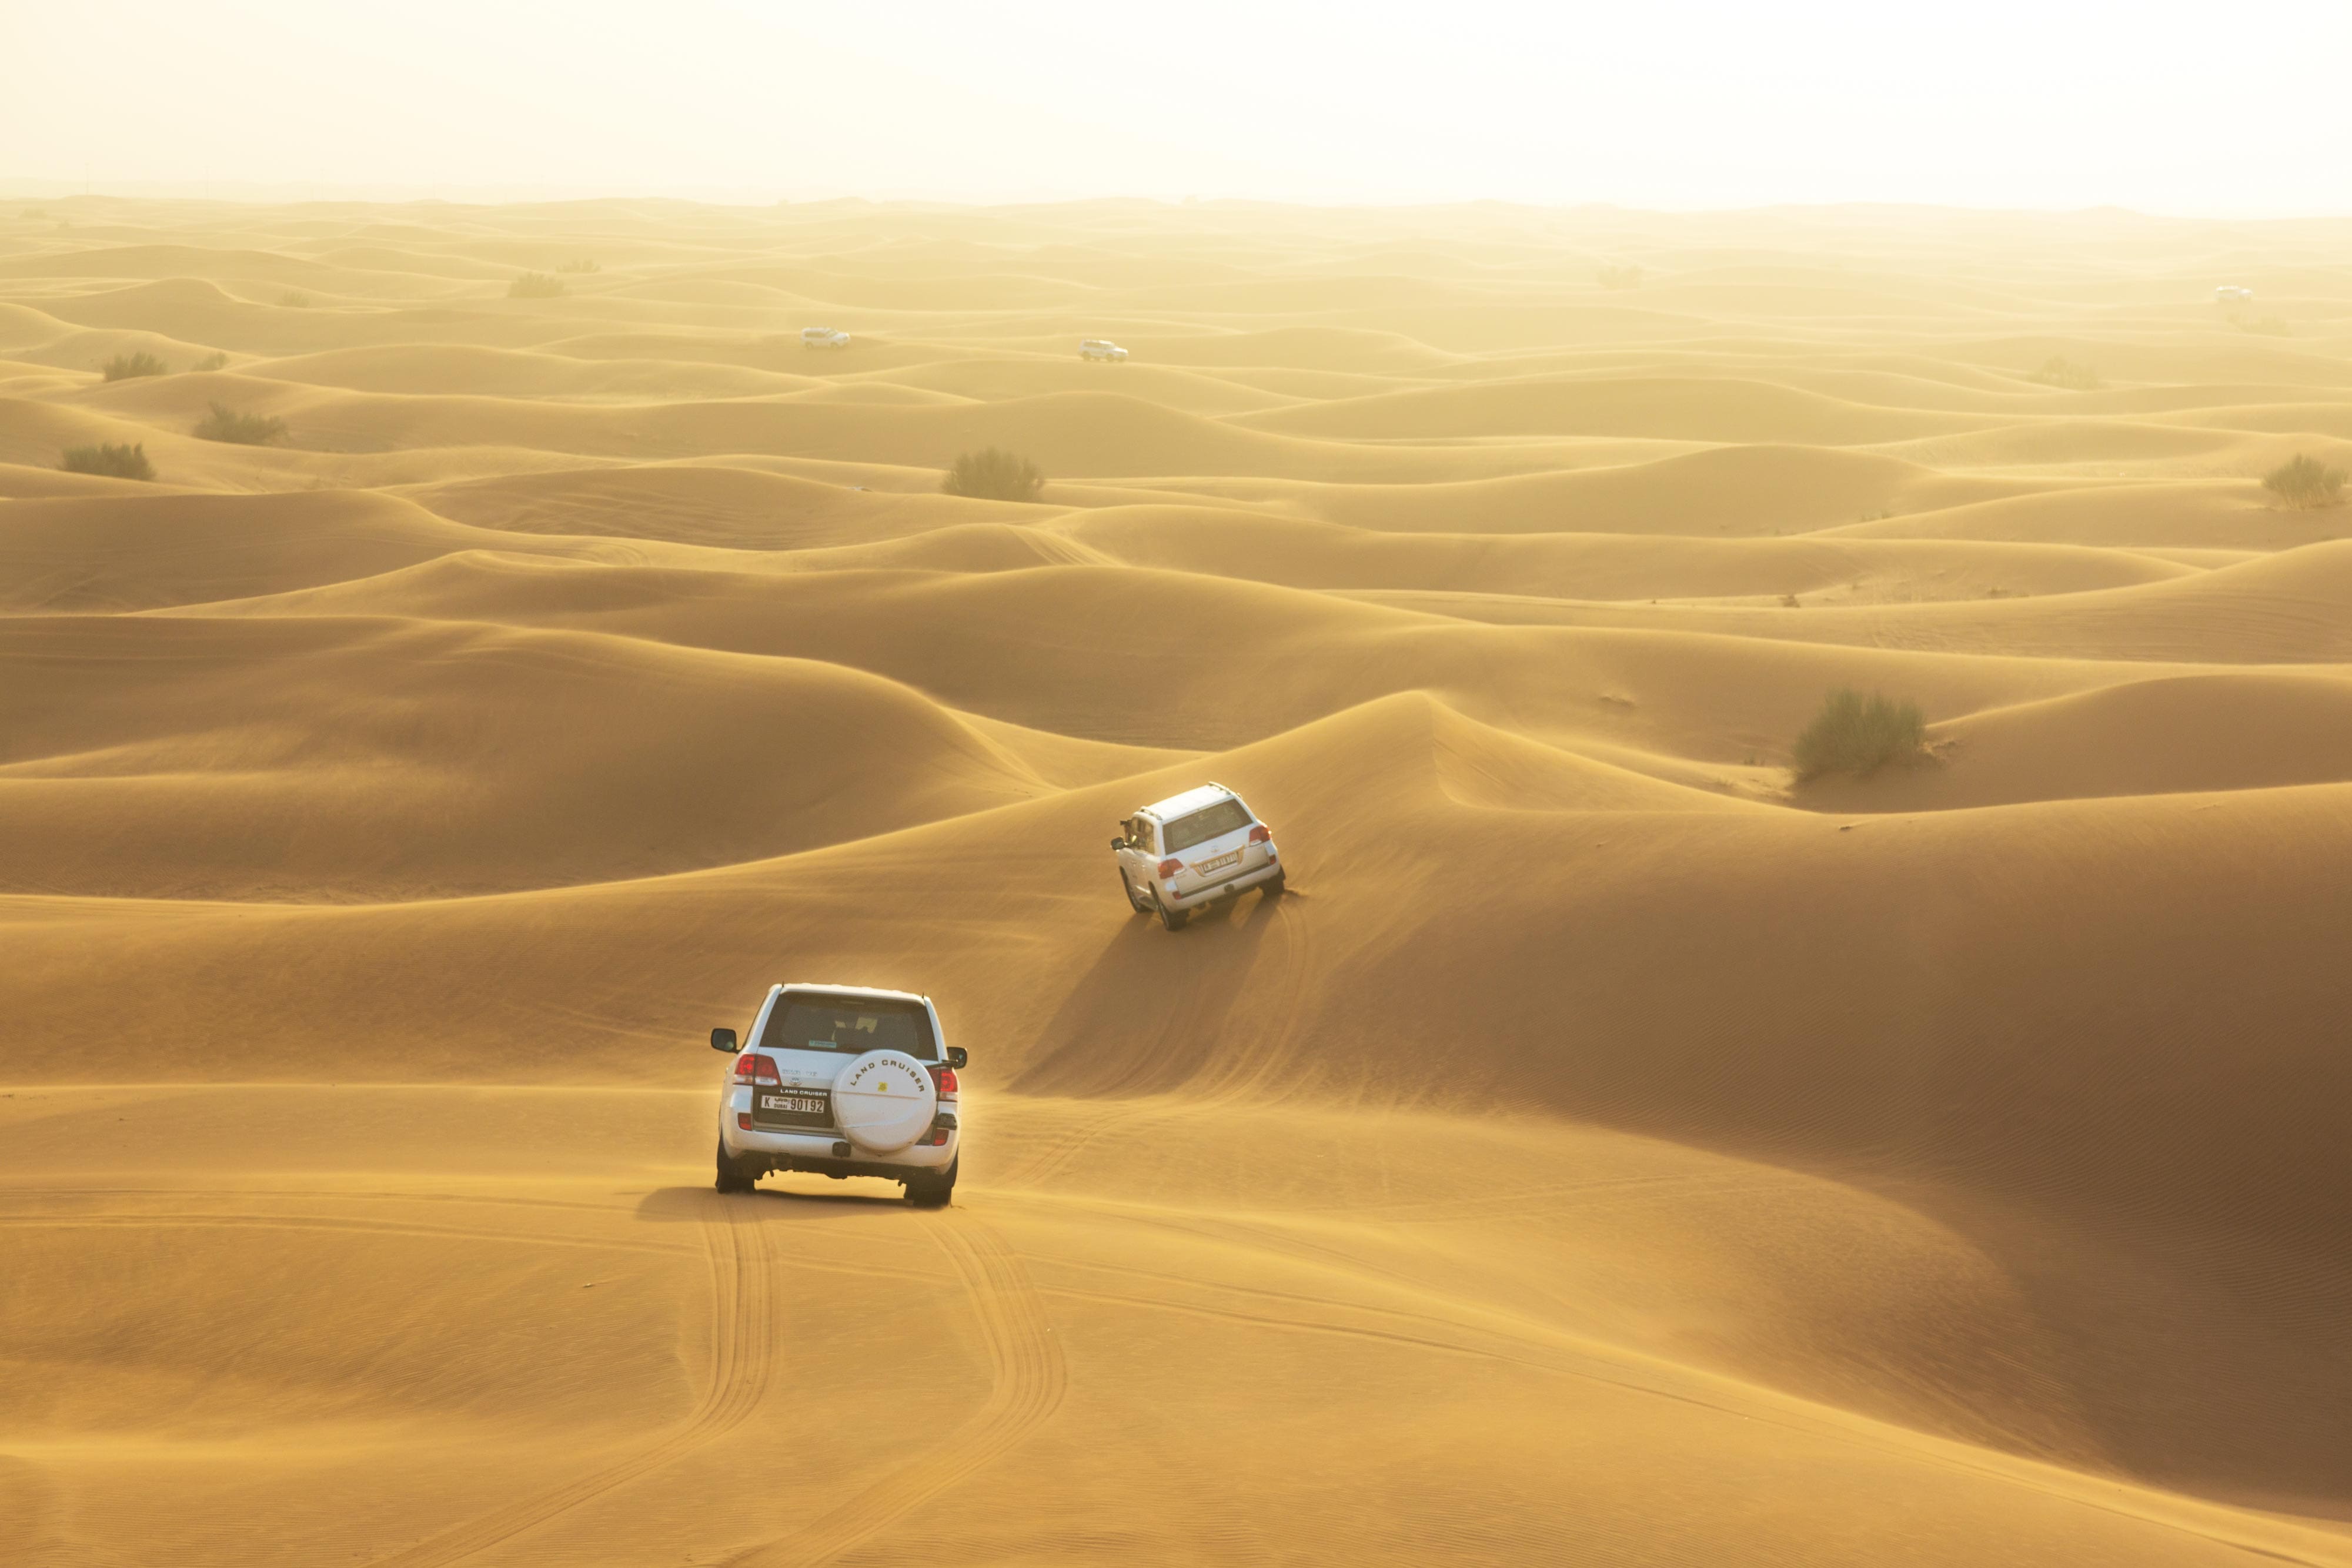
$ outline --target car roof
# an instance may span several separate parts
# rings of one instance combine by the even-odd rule
[[[1222,785],[1212,782],[1183,792],[1141,809],[1139,813],[1164,822],[1229,799],[1237,799],[1232,790]]]
[[[927,996],[904,991],[852,986],[801,982],[781,983],[778,988],[784,993],[818,993],[825,995],[879,1000],[899,1001],[926,1006],[929,1000]]]

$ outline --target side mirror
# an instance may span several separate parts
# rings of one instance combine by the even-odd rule
[[[1114,837],[1110,841],[1110,847],[1115,851],[1126,848],[1126,841],[1119,837]]]
[[[961,1071],[968,1065],[968,1052],[961,1047],[949,1047],[946,1053],[948,1066],[951,1069]]]
[[[738,1038],[733,1029],[719,1028],[711,1030],[710,1040],[711,1050],[732,1052],[738,1049]]]

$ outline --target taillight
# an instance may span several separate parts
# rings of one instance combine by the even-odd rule
[[[1271,828],[1262,822],[1252,826],[1249,831],[1247,841],[1252,844],[1267,843],[1271,841]]]
[[[732,1082],[736,1084],[772,1083],[781,1086],[781,1080],[774,1060],[748,1051],[738,1057],[733,1068]]]
[[[1172,877],[1183,867],[1180,859],[1171,858],[1159,862],[1156,869],[1156,874],[1159,879],[1164,881]]]
[[[959,1092],[959,1081],[953,1068],[945,1066],[933,1066],[929,1070],[939,1093],[942,1095],[954,1094]]]

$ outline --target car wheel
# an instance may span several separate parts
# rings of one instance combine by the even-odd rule
[[[1121,869],[1119,875],[1122,890],[1133,912],[1140,914],[1150,912],[1150,907],[1136,892],[1131,882],[1125,872]]]
[[[720,1193],[746,1193],[754,1190],[757,1177],[755,1174],[747,1174],[737,1161],[728,1155],[721,1138],[717,1147],[714,1187]]]
[[[1155,891],[1153,901],[1153,907],[1163,927],[1171,932],[1182,929],[1189,921],[1190,912],[1182,910],[1171,910],[1160,901]]]
[[[907,1201],[917,1207],[935,1208],[946,1207],[950,1203],[960,1166],[960,1154],[945,1172],[935,1175],[909,1176],[904,1184]]]
[[[1276,877],[1262,884],[1265,898],[1269,901],[1279,898],[1285,894],[1286,885],[1286,873],[1278,872]]]

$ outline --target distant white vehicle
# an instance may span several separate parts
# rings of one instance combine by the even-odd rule
[[[2254,298],[2253,289],[2240,286],[2221,286],[2215,289],[2215,300],[2220,303],[2250,303]]]
[[[848,347],[852,340],[848,334],[828,327],[804,328],[800,337],[804,349],[843,350]]]
[[[1107,340],[1083,339],[1079,350],[1082,360],[1115,362],[1125,361],[1129,357],[1128,350]]]
[[[1285,873],[1270,829],[1229,789],[1212,782],[1143,808],[1120,824],[1121,835],[1112,841],[1122,888],[1134,911],[1155,915],[1168,930],[1181,929],[1194,909],[1260,886],[1268,899],[1285,893]]]

